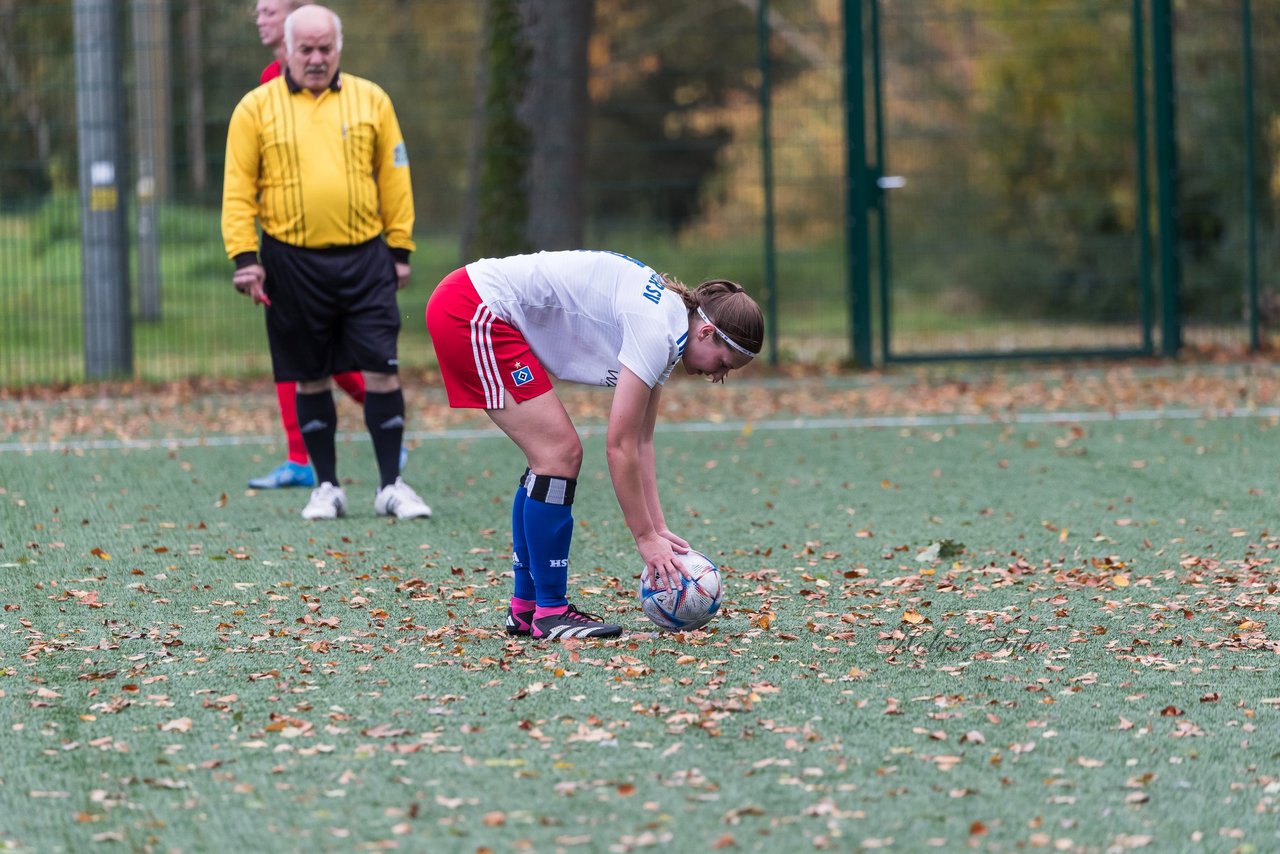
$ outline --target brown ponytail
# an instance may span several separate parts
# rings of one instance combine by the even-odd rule
[[[753,298],[738,283],[721,279],[705,281],[692,290],[672,277],[664,274],[668,289],[680,295],[689,312],[701,308],[711,322],[733,341],[751,353],[759,353],[763,347],[764,324],[763,312]]]

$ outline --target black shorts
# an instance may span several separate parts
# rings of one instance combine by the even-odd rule
[[[401,322],[397,301],[398,279],[392,254],[381,238],[354,246],[308,249],[288,245],[263,234],[260,256],[266,273],[264,289],[272,304],[264,310],[275,381],[284,382],[317,380],[350,370],[395,374],[398,368],[397,343]]]

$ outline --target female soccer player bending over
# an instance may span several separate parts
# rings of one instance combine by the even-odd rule
[[[622,629],[567,602],[568,559],[573,528],[572,505],[582,458],[582,443],[549,378],[614,388],[607,432],[607,461],[615,494],[649,577],[659,588],[680,582],[682,568],[674,556],[689,551],[688,543],[669,529],[659,500],[653,441],[661,390],[678,362],[688,372],[722,383],[729,372],[746,366],[762,347],[764,323],[760,307],[737,283],[721,280],[707,281],[692,290],[630,257],[605,251],[559,251],[475,261],[448,275],[432,293],[425,315],[452,408],[482,408],[524,453],[528,467],[515,492],[512,511],[514,587],[507,619],[508,633],[555,639],[618,636]]]

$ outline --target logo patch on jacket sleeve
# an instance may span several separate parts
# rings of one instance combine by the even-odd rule
[[[393,164],[397,167],[406,167],[410,164],[405,143],[401,142],[395,146],[393,153]]]
[[[533,382],[534,376],[531,368],[526,365],[521,365],[517,364],[516,370],[511,372],[511,376],[514,386],[518,387]]]

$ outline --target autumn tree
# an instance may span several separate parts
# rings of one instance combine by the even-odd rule
[[[519,0],[490,0],[487,24],[487,80],[483,118],[483,138],[478,185],[479,210],[476,232],[466,254],[470,257],[507,255],[529,250],[526,229],[529,209],[527,179],[532,135],[517,113],[528,83],[530,54],[519,12]]]
[[[584,191],[588,134],[588,45],[592,21],[593,0],[522,0],[522,18],[525,35],[530,48],[528,80],[516,114],[531,133],[528,184],[529,219],[526,234],[530,245],[537,249],[579,248],[583,243]]]
[[[20,0],[0,0],[0,93],[0,148],[5,154],[0,164],[0,198],[9,204],[41,198],[54,188],[55,156],[68,173],[75,161],[74,137],[68,133],[62,141],[55,132],[60,121],[66,121],[73,105],[69,97],[60,104],[51,102],[52,92],[71,92],[73,67],[59,47],[69,47],[71,38],[71,17],[51,7],[28,9]]]

